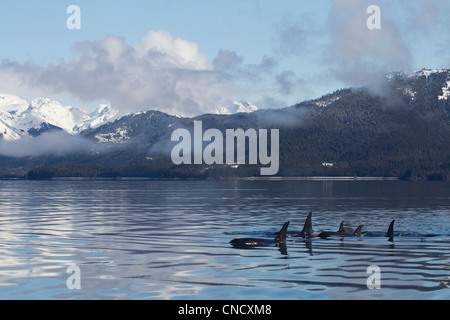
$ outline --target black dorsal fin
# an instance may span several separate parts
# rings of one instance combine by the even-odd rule
[[[286,242],[286,240],[287,230],[290,223],[290,221],[287,221],[283,226],[278,234],[275,239],[275,242],[282,242],[282,243]]]
[[[390,238],[387,240],[392,241],[393,241],[394,235],[394,224],[395,220],[393,220],[390,225],[387,232],[386,237]]]
[[[361,226],[360,224],[354,232],[353,235],[359,237],[361,236],[361,230],[363,226],[361,223]]]
[[[311,211],[308,215],[303,228],[301,232],[301,236],[304,238],[309,238],[313,237],[312,218],[312,213]]]
[[[344,221],[342,221],[339,228],[338,232],[345,232],[344,227]]]

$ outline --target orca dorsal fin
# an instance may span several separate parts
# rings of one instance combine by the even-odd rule
[[[280,242],[282,243],[286,242],[287,230],[290,223],[290,221],[287,221],[283,226],[280,231],[276,237],[274,241],[276,242]]]
[[[394,226],[395,220],[393,220],[390,225],[387,232],[386,237],[390,238],[387,240],[392,241],[393,241],[394,235]]]
[[[304,238],[310,238],[313,236],[312,219],[312,213],[311,211],[308,215],[303,228],[301,232],[301,236]]]
[[[363,224],[361,224],[361,226],[360,224],[354,232],[353,235],[359,237],[361,236],[361,230],[363,226]]]
[[[339,228],[338,232],[345,232],[344,227],[344,221],[342,221]]]

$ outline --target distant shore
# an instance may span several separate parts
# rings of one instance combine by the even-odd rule
[[[397,177],[349,177],[351,176],[335,177],[318,176],[308,177],[300,177],[264,176],[258,177],[235,177],[211,179],[183,177],[185,178],[168,178],[146,177],[51,177],[36,179],[27,179],[24,177],[1,177],[0,180],[55,180],[53,181],[64,180],[80,181],[87,180],[96,180],[100,181],[105,180],[111,181],[118,180],[116,181],[141,180],[229,180],[252,181],[400,181],[401,179]]]
[[[268,180],[273,181],[271,180],[292,181],[396,181],[401,180],[397,177],[349,177],[351,176],[337,177],[316,176],[312,177],[257,177],[237,178],[237,180],[259,180],[263,181]]]

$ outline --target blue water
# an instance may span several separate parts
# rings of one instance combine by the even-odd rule
[[[450,299],[450,183],[434,182],[364,181],[108,181],[67,180],[63,181],[0,181],[0,299]],[[272,246],[249,249],[239,249],[231,247],[228,241],[241,237],[270,237],[288,220],[292,221],[288,230],[300,230],[309,211],[313,211],[313,226],[316,231],[325,230],[336,231],[342,219],[351,228],[363,223],[372,236],[327,240],[315,238],[309,242],[289,237],[285,250]],[[369,290],[367,286],[367,268],[373,264],[380,268],[380,289]],[[393,218],[398,236],[391,243],[382,236]],[[73,275],[79,276],[74,281],[80,285],[80,289],[69,289],[67,281]],[[80,274],[67,273],[68,266],[79,266]]]

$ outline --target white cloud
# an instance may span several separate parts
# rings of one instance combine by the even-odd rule
[[[40,156],[46,154],[63,155],[72,152],[88,152],[93,148],[94,143],[88,140],[78,136],[72,136],[63,131],[50,131],[52,132],[47,132],[37,137],[28,136],[16,141],[1,141],[0,146],[0,154],[6,156],[15,157],[36,156]]]
[[[211,70],[212,66],[209,62],[206,54],[199,52],[199,47],[197,43],[178,38],[174,38],[166,31],[149,31],[142,41],[135,46],[136,49],[137,59],[141,59],[152,58],[152,53],[160,54],[163,53],[170,63],[171,65],[193,70]]]
[[[77,54],[73,60],[56,62],[44,67],[30,63],[4,62],[0,63],[0,76],[7,86],[26,93],[39,91],[41,95],[68,95],[86,102],[102,100],[108,101],[123,113],[154,109],[174,114],[195,115],[214,110],[220,100],[232,94],[229,87],[223,80],[219,81],[206,55],[200,51],[197,43],[173,37],[166,31],[150,31],[140,42],[134,45],[127,44],[126,39],[110,35],[100,41],[78,43],[75,47]]]
[[[404,4],[388,0],[332,0],[330,6],[320,5],[320,12],[311,7],[311,12],[294,10],[283,12],[273,24],[273,35],[269,36],[273,51],[249,54],[234,48],[225,48],[209,58],[200,48],[198,43],[175,37],[166,31],[149,31],[138,43],[130,44],[125,38],[112,35],[107,36],[99,41],[87,41],[76,44],[75,59],[57,61],[46,66],[37,65],[31,62],[21,63],[13,61],[0,61],[0,90],[31,98],[38,96],[55,96],[87,103],[99,102],[108,103],[125,113],[154,109],[173,114],[190,116],[215,111],[216,107],[234,100],[271,101],[278,105],[287,105],[296,103],[303,99],[309,99],[341,87],[371,84],[377,79],[394,70],[427,67],[441,67],[435,65],[427,66],[432,56],[437,61],[445,60],[449,62],[447,13],[450,5],[449,0],[412,0]],[[368,6],[375,4],[381,6],[382,30],[368,30],[366,22],[369,16],[366,11]],[[266,41],[256,37],[248,43]],[[441,32],[437,38],[434,32]]]
[[[404,35],[400,31],[395,21],[388,19],[383,6],[381,6],[381,30],[370,30],[367,26],[367,19],[371,16],[365,11],[375,1],[334,0],[334,5],[327,22],[327,28],[330,35],[330,42],[324,47],[324,63],[328,65],[338,79],[350,85],[358,85],[367,84],[373,78],[393,70],[408,69],[411,64],[411,55],[410,48],[405,41]]]

